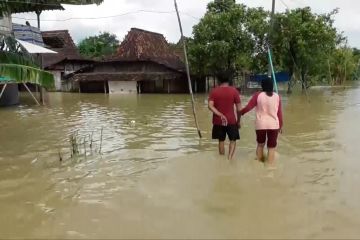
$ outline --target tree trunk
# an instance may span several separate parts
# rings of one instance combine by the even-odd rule
[[[288,83],[288,87],[287,94],[291,94],[292,92],[293,83],[292,85],[293,81],[294,75],[294,67],[290,67],[292,68],[289,70],[289,74],[290,78]]]
[[[306,76],[305,71],[302,70],[301,73],[301,79],[302,87],[302,91],[306,91],[307,87]]]

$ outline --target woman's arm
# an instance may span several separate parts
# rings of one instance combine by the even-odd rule
[[[244,115],[250,111],[257,106],[257,100],[260,93],[259,91],[258,93],[254,94],[245,108],[244,108],[240,111],[241,115]]]
[[[282,103],[280,95],[279,97],[279,104],[278,113],[277,113],[279,121],[280,129],[280,131],[283,127],[283,120],[282,107]]]

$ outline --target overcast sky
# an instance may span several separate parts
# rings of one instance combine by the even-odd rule
[[[64,5],[66,11],[47,11],[42,14],[42,30],[57,30],[68,29],[76,42],[88,36],[97,34],[102,31],[108,31],[117,35],[120,41],[122,40],[131,27],[135,27],[157,32],[164,34],[168,41],[173,42],[177,42],[179,38],[179,32],[175,13],[174,12],[173,0],[104,0],[104,3],[98,6],[94,5],[88,6],[76,6]],[[329,12],[335,8],[339,8],[340,12],[336,18],[336,26],[348,36],[349,45],[360,48],[360,0],[354,0],[277,0],[276,11],[283,11],[286,9],[285,5],[290,8],[310,6],[315,11],[319,13]],[[211,0],[177,0],[182,16],[184,31],[186,35],[191,35],[192,28],[205,13],[207,4]],[[271,0],[242,0],[237,2],[253,7],[261,6],[267,9],[271,9]],[[88,18],[112,16],[115,15],[122,15],[120,16],[94,20],[82,20],[76,19],[65,21],[59,21],[71,18]],[[18,14],[12,16],[30,19],[36,18],[36,14]],[[24,23],[25,20],[14,18],[13,21],[19,23]],[[136,12],[140,10],[160,12],[166,13]],[[36,26],[36,21],[30,21],[32,25]],[[60,20],[58,21],[45,21],[47,20]]]

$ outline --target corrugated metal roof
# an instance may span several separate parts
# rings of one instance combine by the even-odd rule
[[[13,30],[15,38],[23,41],[38,45],[43,47],[44,45],[43,39],[41,33],[41,32],[38,28],[30,26],[18,24],[13,24]]]

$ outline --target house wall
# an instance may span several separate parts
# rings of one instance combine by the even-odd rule
[[[109,81],[109,93],[112,94],[137,94],[137,82],[133,81]]]
[[[47,70],[53,73],[55,78],[56,91],[70,92],[79,91],[79,84],[66,79],[64,79],[64,76],[72,73],[79,70],[90,66],[92,64],[80,62],[64,62],[52,66]]]
[[[79,91],[82,93],[105,93],[105,90],[107,94],[108,90],[107,82],[101,81],[97,81],[99,82],[80,82],[79,85]]]
[[[62,75],[60,71],[49,71],[54,75],[55,85],[55,90],[57,91],[61,91],[62,89],[62,78],[61,80]]]
[[[162,65],[151,62],[120,62],[116,63],[101,63],[96,65],[94,69],[94,72],[165,72],[172,73],[173,71]]]
[[[188,83],[186,77],[184,76],[183,78],[179,79],[174,79],[170,80],[170,92],[173,93],[189,93]]]
[[[4,15],[2,18],[0,15],[0,34],[9,35],[11,34],[12,30],[12,22],[11,15],[8,16],[4,14]]]
[[[152,79],[142,79],[138,81],[130,79],[118,79],[124,81],[109,81],[109,93],[184,93],[188,93],[188,88],[186,75],[175,71],[156,63],[150,62],[117,62],[113,63],[105,62],[103,63],[99,63],[95,65],[93,71],[94,73],[99,72],[114,73],[118,72],[123,73],[155,73],[155,75],[150,77]],[[102,87],[97,83],[85,81],[81,83],[81,92],[94,92],[96,88],[98,92],[104,92]]]
[[[4,93],[0,99],[0,106],[9,106],[19,104],[19,94],[18,85],[16,84],[8,84],[4,92]],[[0,84],[0,91],[2,90],[3,86],[3,85]]]

